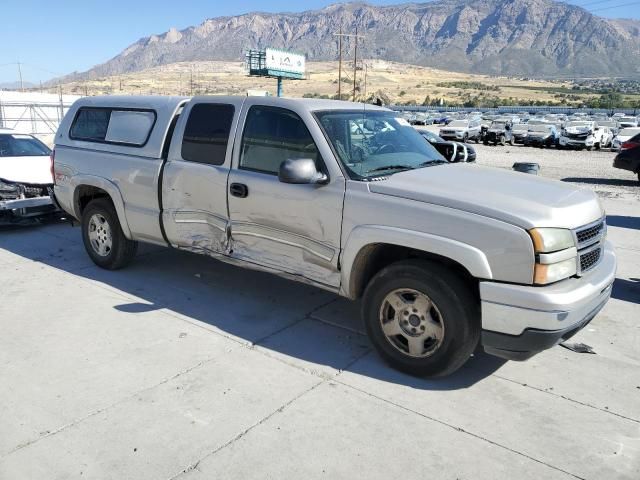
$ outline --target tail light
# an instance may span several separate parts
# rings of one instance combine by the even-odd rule
[[[52,179],[52,181],[55,185],[55,148],[51,151],[50,158],[50,171]]]
[[[639,146],[640,146],[640,143],[636,142],[628,141],[621,144],[621,150],[627,150],[635,148]]]

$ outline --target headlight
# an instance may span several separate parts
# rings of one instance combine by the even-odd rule
[[[548,253],[570,248],[575,246],[573,236],[570,230],[557,228],[539,228],[528,231],[533,241],[535,253]]]
[[[571,230],[556,228],[539,228],[528,231],[533,241],[536,260],[534,268],[534,284],[541,285],[553,283],[563,279],[571,277],[577,273],[577,250]]]
[[[576,258],[574,257],[552,264],[544,264],[536,263],[534,271],[534,284],[542,285],[552,283],[572,276],[577,273],[577,265]]]

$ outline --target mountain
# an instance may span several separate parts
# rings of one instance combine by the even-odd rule
[[[358,45],[360,58],[374,58],[472,73],[527,76],[637,76],[640,72],[640,23],[632,20],[609,20],[593,15],[583,8],[551,0],[442,0],[429,3],[416,3],[388,6],[373,6],[362,3],[344,3],[331,5],[323,9],[296,13],[250,13],[238,16],[210,18],[199,25],[181,30],[172,29],[165,33],[140,39],[114,58],[84,73],[68,76],[64,80],[94,79],[177,62],[213,60],[240,61],[247,49],[271,46],[304,52],[309,60],[335,60],[338,54],[337,33],[341,27],[344,32],[352,33],[356,30],[367,37]],[[353,52],[353,42],[346,38],[345,52]]]

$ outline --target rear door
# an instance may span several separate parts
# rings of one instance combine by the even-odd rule
[[[243,113],[243,131],[234,155],[234,165],[229,178],[229,208],[231,223],[232,255],[237,258],[302,277],[333,287],[339,286],[338,263],[345,183],[343,175],[328,170],[322,158],[332,154],[318,126],[307,111],[295,112],[286,108],[256,104]],[[282,161],[296,158],[313,158],[318,169],[329,175],[328,184],[287,184],[279,181],[278,172]],[[305,122],[300,115],[308,117]]]
[[[221,97],[217,98],[195,99],[187,106],[179,119],[162,176],[161,200],[163,225],[167,239],[173,246],[208,254],[224,254],[227,248],[228,230],[227,182],[231,163],[233,140],[243,100],[238,97]]]

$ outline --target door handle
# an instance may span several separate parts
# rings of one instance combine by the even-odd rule
[[[242,198],[246,198],[248,195],[248,189],[247,185],[239,183],[232,183],[230,186],[230,194],[236,197]]]

